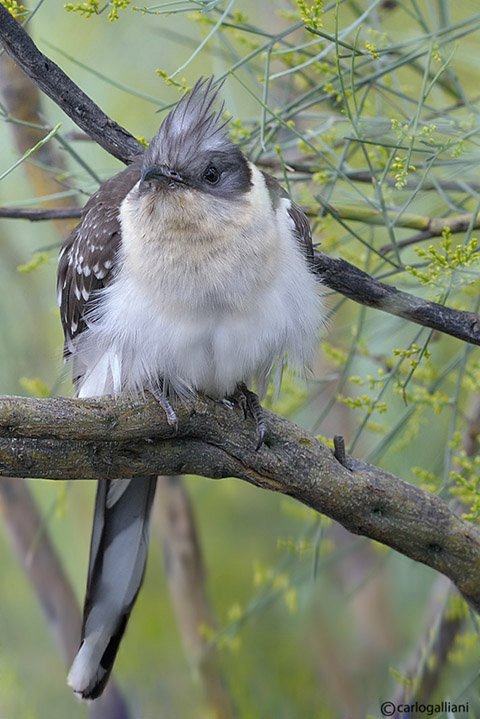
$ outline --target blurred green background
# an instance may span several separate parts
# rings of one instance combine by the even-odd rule
[[[315,239],[327,253],[338,254],[405,290],[476,312],[479,287],[475,259],[455,273],[422,285],[411,272],[395,269],[378,256],[380,246],[415,235],[415,228],[402,225],[404,215],[442,217],[479,212],[478,100],[480,20],[475,0],[458,3],[436,0],[317,3],[288,0],[151,3],[144,12],[131,3],[110,23],[111,2],[102,13],[85,17],[54,0],[40,1],[28,27],[36,43],[111,117],[138,137],[151,138],[164,115],[160,109],[177,101],[180,89],[165,82],[157,70],[190,87],[200,75],[221,77],[233,69],[220,93],[232,118],[231,133],[254,161],[268,163],[300,203],[311,208]],[[226,685],[241,719],[317,719],[380,716],[380,703],[401,693],[408,667],[418,653],[433,665],[428,617],[447,595],[434,572],[369,541],[353,536],[290,499],[255,489],[240,481],[187,478],[207,570],[207,591],[219,630],[212,633]],[[357,456],[379,464],[408,481],[419,482],[448,499],[480,381],[478,355],[459,342],[328,294],[328,332],[309,383],[287,382],[275,409],[328,438],[340,432]],[[55,292],[56,255],[69,225],[1,219],[0,386],[1,394],[71,394],[70,380],[61,363],[62,336]],[[173,719],[205,716],[200,683],[183,648],[166,585],[161,544],[154,527],[146,578],[115,665],[115,675],[135,717]],[[0,717],[7,719],[74,719],[88,716],[66,685],[66,668],[55,647],[45,617],[5,535],[0,534]],[[58,166],[46,192],[33,185],[29,168],[43,162],[36,153],[1,181],[1,206],[39,207],[45,195],[80,207],[97,186],[90,169],[103,180],[121,169],[121,164],[93,144],[75,136],[76,126],[43,96],[41,121],[50,127],[61,121],[60,138],[50,141]],[[94,482],[63,482],[29,481],[79,602],[84,599]],[[434,700],[470,701],[470,717],[479,714],[477,626],[467,617],[436,680]],[[0,175],[21,156],[13,142],[15,124],[6,112],[0,125]],[[396,218],[388,227],[360,221],[354,212],[369,205],[385,220],[387,209]],[[323,212],[319,195],[328,204],[350,208],[354,215],[342,223]],[[428,270],[430,261],[408,247],[401,251],[402,267],[412,264]],[[349,179],[360,169],[384,180],[381,189]],[[474,222],[466,235],[454,235],[454,243],[470,242],[475,235]],[[471,485],[478,476],[478,465],[464,473]],[[466,615],[466,609],[452,602],[450,612]],[[317,35],[303,28],[307,14]],[[289,172],[296,160],[310,168]],[[440,253],[442,237],[429,240]],[[354,64],[353,47],[362,49]]]

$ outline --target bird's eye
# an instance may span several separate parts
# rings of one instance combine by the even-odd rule
[[[219,181],[220,177],[220,174],[216,167],[212,166],[209,166],[205,171],[203,176],[205,180],[211,184],[215,184]]]

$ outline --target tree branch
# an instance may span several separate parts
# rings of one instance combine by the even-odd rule
[[[53,479],[141,477],[156,473],[166,475],[190,473],[213,478],[236,477],[259,487],[288,495],[337,521],[350,531],[376,540],[448,576],[475,610],[480,613],[480,534],[476,528],[454,515],[441,499],[380,469],[357,460],[347,468],[337,460],[329,448],[286,419],[265,410],[268,432],[265,445],[256,453],[253,420],[242,421],[240,411],[233,411],[212,400],[199,398],[188,408],[178,408],[179,432],[174,436],[155,400],[105,398],[101,400],[39,399],[5,397],[0,399],[0,474]]]
[[[32,221],[65,219],[80,218],[82,213],[82,208],[73,207],[51,208],[20,208],[0,207],[0,218],[23,219]]]
[[[464,629],[468,615],[451,610],[450,598],[456,597],[456,592],[443,576],[433,587],[432,597],[429,602],[427,618],[425,628],[420,639],[416,655],[402,671],[402,675],[407,681],[399,683],[393,698],[393,704],[397,706],[403,704],[413,703],[426,704],[430,702],[434,691],[438,689],[444,671],[449,662],[449,656],[454,647],[459,635]]]
[[[480,316],[475,313],[458,310],[433,302],[427,301],[376,280],[360,269],[342,259],[333,258],[321,252],[315,251],[314,269],[321,280],[326,286],[359,303],[394,315],[452,336],[475,345],[480,345]]]
[[[51,99],[82,129],[104,149],[115,157],[126,163],[135,155],[143,152],[143,147],[130,133],[108,117],[53,61],[39,51],[34,42],[4,6],[0,4],[0,40],[6,52],[15,62],[36,84]]]

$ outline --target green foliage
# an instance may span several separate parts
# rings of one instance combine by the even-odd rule
[[[411,683],[411,679],[403,673],[392,667],[390,667],[389,671],[396,683],[406,688],[410,688]]]
[[[171,86],[175,87],[182,93],[186,92],[191,90],[191,86],[187,85],[186,77],[181,80],[182,81],[175,80],[169,76],[167,72],[158,68],[155,73],[164,80],[166,86]]]
[[[64,6],[65,9],[70,12],[75,12],[84,17],[89,17],[94,14],[99,14],[99,0],[87,0],[84,2],[75,4],[73,3],[66,3]]]
[[[480,266],[480,258],[478,250],[478,238],[472,237],[463,244],[454,244],[450,228],[446,227],[442,234],[443,239],[440,243],[440,249],[431,244],[426,248],[415,248],[415,252],[422,262],[421,267],[406,265],[405,270],[419,280],[421,284],[433,288],[437,297],[442,297],[446,289],[452,289],[468,285],[473,288],[480,289],[478,277]]]
[[[322,23],[320,19],[324,11],[322,10],[323,0],[316,0],[313,5],[309,5],[303,0],[296,0],[297,5],[300,17],[308,28],[316,30],[322,27]]]
[[[464,448],[462,438],[459,432],[455,432],[450,444],[453,450],[453,456],[454,468],[450,473],[450,478],[453,484],[451,491],[453,495],[459,498],[465,508],[470,508],[462,515],[466,519],[479,522],[480,518],[480,453],[470,456]]]
[[[17,272],[22,273],[28,273],[32,272],[36,270],[43,265],[49,262],[50,256],[48,252],[37,252],[30,261],[24,264],[18,265]]]
[[[0,2],[14,17],[22,19],[27,15],[29,11],[22,5],[17,2],[17,0],[0,0]]]
[[[369,395],[363,394],[354,398],[338,396],[338,399],[346,404],[351,409],[361,409],[366,411],[370,415],[375,410],[382,414],[387,411],[387,404],[384,402],[379,402],[373,399]]]
[[[463,666],[465,665],[468,656],[474,654],[478,653],[478,646],[479,640],[478,633],[474,631],[470,631],[457,635],[454,648],[449,653],[448,658],[449,662]]]
[[[20,377],[19,380],[20,384],[25,391],[31,396],[44,398],[49,397],[51,393],[50,388],[46,385],[44,381],[37,377]]]
[[[84,17],[89,17],[99,14],[108,8],[109,11],[107,16],[110,22],[113,22],[119,19],[119,11],[125,10],[130,4],[132,0],[112,0],[109,2],[100,10],[100,5],[99,0],[85,0],[84,2],[73,4],[75,3],[67,3],[63,6],[67,11],[77,13]]]

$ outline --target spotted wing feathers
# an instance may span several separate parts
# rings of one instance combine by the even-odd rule
[[[62,324],[65,336],[64,355],[67,359],[72,352],[72,340],[86,328],[86,315],[92,307],[96,292],[108,284],[115,274],[116,258],[121,239],[121,231],[119,219],[119,208],[124,198],[140,178],[141,170],[141,160],[137,159],[120,173],[107,180],[89,200],[85,206],[81,220],[65,241],[60,253],[57,275],[57,288]]]

